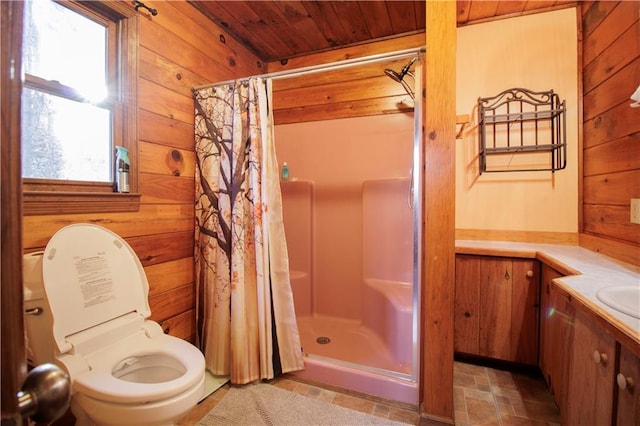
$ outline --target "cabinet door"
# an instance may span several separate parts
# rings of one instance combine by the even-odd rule
[[[456,255],[456,272],[454,314],[454,350],[457,352],[471,354],[479,354],[479,288],[481,258],[477,256]]]
[[[509,360],[511,355],[511,325],[512,263],[510,258],[486,258],[482,263],[480,279],[480,323],[479,354],[491,358]]]
[[[543,264],[541,274],[540,340],[540,352],[539,365],[545,380],[557,404],[562,408],[568,374],[568,365],[570,354],[567,343],[572,333],[574,317],[574,309],[565,295],[558,291],[552,283],[552,280],[563,275]]]
[[[530,259],[515,259],[500,257],[457,255],[456,260],[456,277],[454,327],[454,350],[459,352],[532,365],[537,365],[538,349],[539,271],[538,261]]]
[[[615,340],[608,334],[602,330],[580,311],[577,311],[575,316],[570,363],[570,369],[566,392],[566,407],[561,407],[562,419],[562,424],[571,425],[610,425],[613,419],[613,392],[615,365]]]
[[[636,426],[640,424],[640,358],[636,356],[628,349],[624,346],[621,346],[620,355],[619,368],[616,380],[618,387],[617,410],[616,424],[620,426]]]
[[[511,327],[510,331],[511,349],[510,361],[534,366],[538,363],[539,319],[540,268],[538,262],[530,259],[514,259],[512,264],[511,317]]]

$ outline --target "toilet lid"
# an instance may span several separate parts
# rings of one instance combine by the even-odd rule
[[[66,342],[66,337],[131,312],[137,312],[146,318],[150,316],[150,309],[148,303],[148,282],[141,263],[132,248],[116,234],[102,227],[91,224],[74,224],[60,229],[51,239],[47,245],[43,258],[43,281],[53,318],[53,334],[59,350],[64,353],[71,349],[71,345]]]

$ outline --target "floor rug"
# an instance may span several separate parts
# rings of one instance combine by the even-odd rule
[[[357,425],[407,425],[404,423],[396,422],[317,400],[267,384],[260,383],[242,386],[231,387],[221,401],[206,415],[199,421],[198,426],[231,425],[248,425],[253,426],[264,425],[274,426]]]

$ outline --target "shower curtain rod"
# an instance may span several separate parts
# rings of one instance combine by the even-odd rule
[[[263,78],[280,79],[291,78],[309,74],[346,68],[358,65],[371,64],[388,60],[399,59],[424,53],[427,49],[424,47],[419,47],[391,52],[344,60],[318,65],[298,68],[290,70],[269,73],[235,79],[193,87],[192,91],[229,84],[239,80],[242,81],[257,77]]]

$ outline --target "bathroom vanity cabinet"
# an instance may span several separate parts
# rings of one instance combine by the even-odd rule
[[[616,402],[616,424],[621,426],[624,425],[636,425],[640,423],[640,356],[635,355],[631,350],[624,345],[620,345],[619,364],[616,376],[617,395]]]
[[[534,259],[468,255],[456,255],[456,283],[454,317],[454,348],[455,352],[537,366],[538,349],[539,273],[539,262]]]
[[[490,253],[474,254],[468,250],[456,255],[454,346],[456,353],[508,361],[539,367],[561,413],[562,424],[627,425],[640,426],[640,346],[635,338],[622,331],[614,321],[560,279],[564,276],[578,272],[561,272],[542,260],[495,255]]]
[[[592,322],[583,312],[577,311],[574,318],[573,325],[572,347],[569,362],[569,375],[567,383],[567,392],[565,404],[561,408],[562,423],[567,425],[580,424],[606,425],[611,423],[613,405],[616,341],[612,336]]]
[[[635,352],[617,339],[607,321],[599,321],[596,314],[587,307],[575,300],[551,281],[564,275],[543,264],[541,270],[540,351],[539,366],[546,382],[561,412],[562,424],[640,425],[640,358],[637,346]]]
[[[617,341],[607,328],[603,327],[594,320],[589,312],[578,309],[573,322],[573,335],[570,341],[571,347],[566,397],[560,406],[563,424],[609,424],[634,426],[640,424],[640,357],[624,345]]]
[[[541,295],[540,318],[540,339],[539,366],[546,383],[556,402],[560,406],[565,395],[570,347],[567,343],[571,335],[574,313],[574,308],[565,294],[561,292],[553,285],[552,280],[564,275],[548,266],[543,264],[541,268]]]

